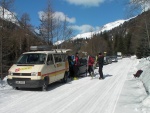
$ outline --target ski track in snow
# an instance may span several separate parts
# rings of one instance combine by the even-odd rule
[[[116,63],[109,64],[104,66],[103,71],[105,79],[103,80],[99,80],[98,77],[96,78],[91,79],[91,77],[84,77],[78,80],[71,81],[66,84],[56,83],[49,85],[49,88],[47,92],[43,92],[33,89],[29,89],[15,90],[8,86],[5,86],[8,88],[1,90],[0,91],[0,113],[115,113],[115,110],[117,102],[121,92],[128,73],[131,68],[132,68],[135,61],[128,58],[123,58],[125,59],[120,60]],[[95,71],[98,76],[98,70],[96,69]]]

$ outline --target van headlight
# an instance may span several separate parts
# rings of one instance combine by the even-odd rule
[[[38,72],[31,72],[31,76],[38,76]]]

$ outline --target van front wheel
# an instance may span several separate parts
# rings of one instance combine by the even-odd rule
[[[44,77],[44,81],[42,87],[42,91],[47,91],[49,81],[48,83],[48,79],[49,80],[47,76],[45,79]]]
[[[20,89],[17,87],[13,87],[13,89],[18,90]]]

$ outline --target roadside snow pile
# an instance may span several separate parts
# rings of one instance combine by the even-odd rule
[[[148,58],[144,58],[140,60],[138,66],[137,64],[137,69],[140,70],[140,69],[143,70],[143,71],[140,77],[139,76],[139,80],[141,80],[143,84],[148,95],[142,102],[142,105],[145,107],[149,107],[150,109],[150,57],[146,57]]]
[[[7,81],[7,77],[6,77],[2,80],[0,80],[0,90],[6,86],[7,84],[8,86]]]
[[[139,64],[137,65],[137,69],[140,69],[145,70],[145,68],[147,68],[150,64],[150,57],[146,57],[148,58],[141,58],[143,59],[139,60]]]

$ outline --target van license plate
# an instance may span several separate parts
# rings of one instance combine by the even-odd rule
[[[25,84],[25,81],[16,81],[16,84]]]

